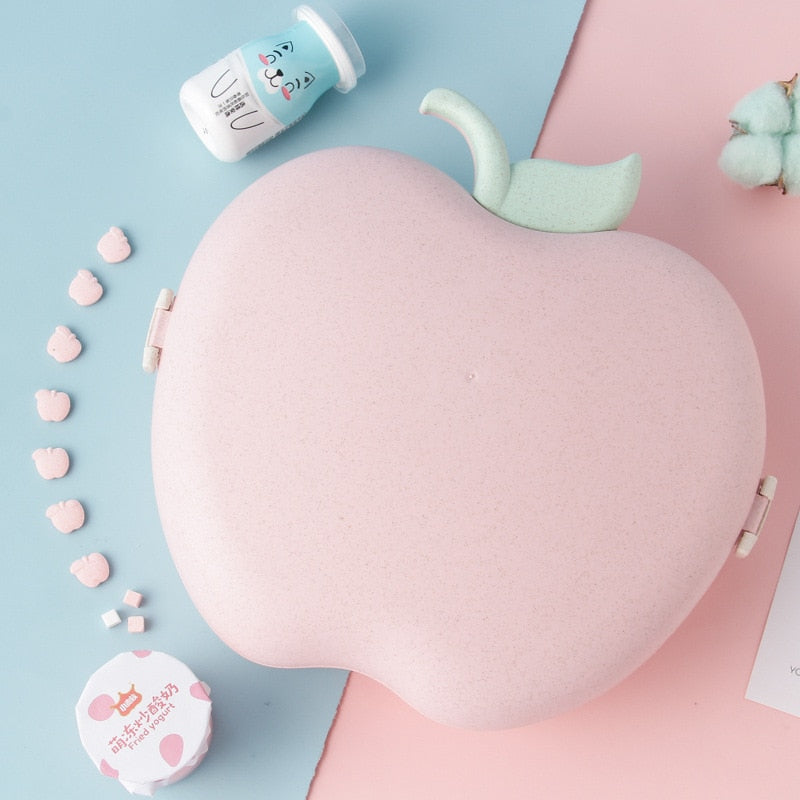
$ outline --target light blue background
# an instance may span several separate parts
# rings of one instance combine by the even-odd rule
[[[249,39],[289,27],[292,3],[246,0],[226,6],[209,0],[115,3],[86,0],[80,3],[5,3],[0,11],[2,86],[0,93],[1,169],[0,260],[2,267],[2,426],[3,654],[0,660],[0,795],[11,798],[120,798],[125,790],[98,774],[79,745],[72,709],[89,674],[119,651],[137,648],[162,649],[183,660],[213,688],[215,735],[208,759],[192,777],[164,791],[172,798],[304,798],[347,675],[333,670],[274,671],[246,663],[218,641],[190,605],[165,548],[154,503],[149,466],[149,421],[153,379],[140,370],[142,344],[153,303],[161,286],[175,288],[200,237],[222,209],[247,185],[276,165],[308,151],[341,144],[368,144],[398,149],[430,161],[470,188],[473,173],[466,144],[442,122],[417,115],[418,102],[429,88],[446,85],[472,97],[498,123],[514,160],[531,154],[583,5],[579,0],[466,3],[453,0],[389,2],[342,0],[334,4],[363,49],[368,71],[352,94],[327,93],[300,124],[239,164],[218,163],[196,139],[176,102],[180,82]],[[98,615],[116,606],[129,586],[144,593],[148,631],[137,638],[122,626],[106,631]],[[71,561],[97,549],[112,562],[112,579],[95,590],[84,588],[68,573]],[[68,537],[56,532],[43,513],[49,504],[74,496],[87,507],[87,526]],[[30,453],[45,446],[64,446],[72,456],[71,472],[62,480],[44,481],[36,473]],[[121,265],[104,265],[94,249],[99,236],[113,224],[128,231],[135,254]],[[69,391],[74,411],[63,423],[45,423],[37,417],[33,395],[41,387]],[[46,343],[57,323],[71,326],[85,345],[77,361],[59,365],[45,353]],[[106,290],[96,306],[81,309],[67,297],[67,285],[80,267],[93,270]]]

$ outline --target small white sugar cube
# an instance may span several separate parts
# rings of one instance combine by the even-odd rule
[[[145,629],[145,620],[144,616],[139,615],[129,616],[127,622],[128,628],[128,632],[133,633],[142,633]]]
[[[142,594],[133,590],[128,589],[125,594],[123,599],[123,603],[127,605],[135,608],[139,608],[142,602],[143,598]]]
[[[111,609],[102,614],[101,617],[106,627],[109,628],[113,627],[121,623],[121,618],[119,614],[116,609]]]

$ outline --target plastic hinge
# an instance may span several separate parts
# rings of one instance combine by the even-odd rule
[[[152,374],[158,367],[165,338],[168,324],[175,297],[174,291],[165,288],[160,291],[151,317],[144,348],[142,363],[144,371]]]
[[[739,535],[736,546],[736,557],[743,558],[748,556],[755,544],[763,527],[772,502],[774,498],[778,480],[773,476],[766,476],[761,481],[749,513]]]

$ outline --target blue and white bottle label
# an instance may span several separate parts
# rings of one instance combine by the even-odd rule
[[[321,95],[337,83],[339,75],[336,65],[328,50],[310,26],[304,22],[299,22],[281,34],[245,44],[240,49],[253,85],[261,102],[286,127],[301,118]]]
[[[224,161],[237,161],[257,147],[274,137],[306,114],[318,97],[338,82],[339,75],[335,62],[326,47],[308,23],[299,22],[284,32],[248,43],[184,83],[180,92],[181,105],[196,133],[216,157]]]

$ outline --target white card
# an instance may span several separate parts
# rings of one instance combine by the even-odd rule
[[[800,516],[798,516],[775,593],[746,693],[748,699],[800,717]]]

